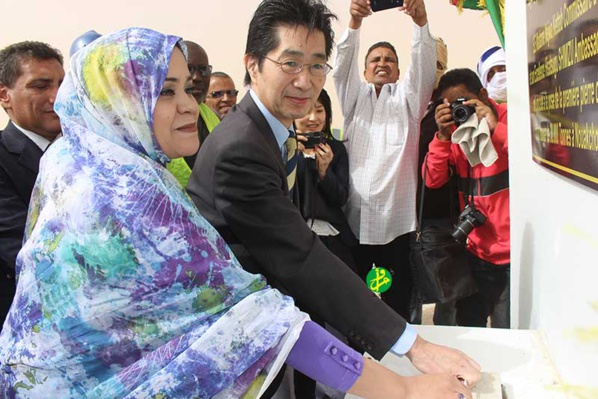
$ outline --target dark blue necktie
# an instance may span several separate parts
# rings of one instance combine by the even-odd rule
[[[294,131],[289,130],[289,136],[285,142],[285,146],[287,151],[286,168],[288,188],[289,190],[289,195],[292,200],[293,196],[293,190],[296,178],[297,158],[297,140]]]

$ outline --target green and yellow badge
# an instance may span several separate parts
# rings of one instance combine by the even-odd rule
[[[391,286],[392,282],[392,277],[391,273],[387,269],[380,267],[376,267],[374,266],[368,273],[366,277],[366,282],[370,290],[377,294],[385,293]]]

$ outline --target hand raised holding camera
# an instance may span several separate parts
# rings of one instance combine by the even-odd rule
[[[415,23],[419,26],[424,26],[427,22],[427,14],[425,6],[424,0],[404,0],[404,4],[403,7],[399,7],[399,10],[404,12],[408,15],[410,15],[414,23]]]
[[[455,129],[455,122],[453,118],[451,108],[448,99],[444,98],[442,102],[436,107],[435,114],[435,119],[439,130],[438,133],[438,138],[442,141],[449,141]]]
[[[359,29],[361,25],[363,18],[367,17],[372,13],[369,0],[351,0],[350,11],[351,18],[349,24],[349,28],[354,29]]]

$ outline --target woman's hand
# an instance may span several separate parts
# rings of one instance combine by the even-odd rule
[[[307,141],[308,140],[303,133],[298,133],[297,131],[296,135],[298,148],[298,151],[303,153],[307,155],[312,155],[314,151],[310,149],[306,149],[303,143]]]
[[[369,399],[472,399],[471,391],[454,376],[447,374],[431,374],[408,377],[404,377],[397,374],[371,359],[364,359],[364,368],[362,374],[348,392]]]
[[[318,144],[314,149],[315,156],[317,165],[317,169],[320,180],[323,180],[325,177],[328,169],[334,157],[333,152],[331,148],[326,142],[322,144]]]

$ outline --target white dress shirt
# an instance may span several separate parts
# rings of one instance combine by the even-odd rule
[[[374,245],[385,245],[401,235],[416,230],[416,205],[418,150],[420,122],[431,96],[436,77],[436,42],[429,32],[428,23],[422,27],[414,24],[411,55],[411,64],[407,71],[404,81],[383,86],[377,99],[374,85],[361,80],[363,64],[359,59],[359,30],[347,29],[337,46],[336,66],[333,71],[333,77],[344,118],[345,144],[348,152],[350,176],[349,196],[345,210],[349,225],[361,244]]]
[[[50,141],[40,135],[20,127],[13,121],[13,125],[20,131],[25,135],[39,147],[42,151],[46,150],[50,143]]]

